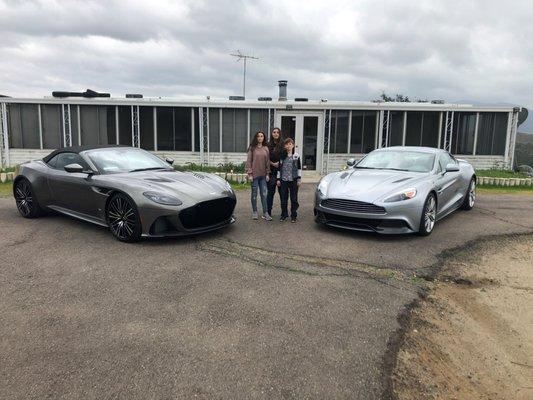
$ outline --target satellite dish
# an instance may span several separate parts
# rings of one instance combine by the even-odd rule
[[[524,107],[522,107],[520,112],[518,114],[518,125],[520,125],[527,119],[528,115],[528,109]]]

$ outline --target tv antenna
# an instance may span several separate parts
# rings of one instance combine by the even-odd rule
[[[249,59],[253,60],[257,60],[260,58],[249,55],[242,54],[240,50],[237,50],[236,53],[231,53],[230,55],[237,58],[237,62],[241,61],[242,59],[243,63],[243,97],[245,97],[246,87],[246,68],[247,60]]]

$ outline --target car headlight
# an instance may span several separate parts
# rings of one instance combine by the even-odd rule
[[[159,204],[166,205],[174,206],[178,206],[183,204],[182,201],[177,198],[173,196],[155,192],[147,191],[149,192],[144,192],[143,195],[152,201]]]
[[[322,178],[317,187],[317,191],[318,191],[324,196],[326,196],[327,192],[327,189],[329,184],[329,180],[325,179],[327,178]]]
[[[414,188],[410,188],[408,189],[403,190],[400,192],[396,193],[391,196],[387,197],[384,201],[385,202],[394,202],[406,200],[411,199],[415,197],[418,191]]]

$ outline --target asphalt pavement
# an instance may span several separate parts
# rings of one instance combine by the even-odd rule
[[[187,238],[148,240],[135,244],[118,243],[106,229],[55,214],[32,220],[19,217],[13,199],[0,199],[0,399],[141,399],[218,398],[223,399],[328,398],[380,399],[388,396],[388,373],[393,356],[390,343],[400,326],[398,318],[419,294],[419,276],[425,276],[447,251],[483,237],[533,231],[533,195],[479,195],[476,207],[470,212],[459,211],[439,222],[431,236],[383,236],[324,228],[314,223],[312,209],[313,185],[303,185],[300,194],[300,215],[298,223],[279,222],[279,202],[272,222],[250,220],[249,191],[238,191],[237,222],[227,229],[205,235]]]

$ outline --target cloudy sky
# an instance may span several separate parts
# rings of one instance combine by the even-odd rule
[[[390,94],[402,93],[414,98],[491,103],[510,103],[533,107],[533,1],[478,0],[400,1],[390,0],[314,1],[265,0],[249,1],[230,0],[108,1],[22,1],[0,0],[0,93],[12,96],[48,96],[52,90],[83,90],[87,88],[110,92],[114,95],[136,92],[149,96],[195,97],[208,95],[219,97],[242,93],[242,65],[228,55],[238,49],[261,58],[248,64],[247,97],[277,96],[277,80],[287,78],[289,97],[365,100],[374,99],[383,91]]]

